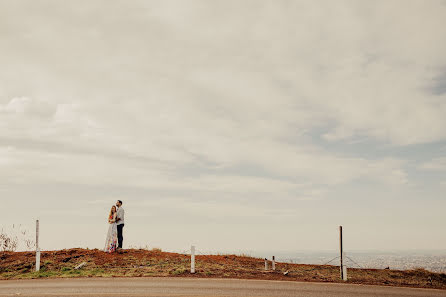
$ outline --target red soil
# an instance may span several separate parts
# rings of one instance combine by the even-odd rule
[[[329,282],[339,282],[339,267],[327,265],[312,265],[277,263],[275,271],[264,271],[264,259],[243,256],[229,255],[196,255],[196,274],[190,274],[190,255],[165,252],[158,250],[129,249],[118,253],[109,254],[99,250],[70,249],[57,251],[47,251],[41,253],[41,273],[34,273],[35,253],[31,252],[0,252],[0,279],[48,277],[74,277],[141,276],[169,276],[260,279]],[[370,269],[348,269],[349,283],[419,287],[424,287],[446,289],[446,274],[433,273],[422,269],[406,271]],[[75,266],[83,262],[87,264],[80,270],[72,270]]]

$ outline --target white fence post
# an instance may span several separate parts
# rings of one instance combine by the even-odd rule
[[[195,273],[195,246],[191,246],[191,273]]]
[[[265,271],[269,270],[268,269],[268,262],[267,258],[263,259],[265,260]]]
[[[39,271],[40,269],[40,256],[39,239],[39,220],[36,220],[36,271]]]
[[[346,281],[347,281],[347,266],[345,265],[343,265],[343,280]]]
[[[343,272],[343,255],[344,257],[343,248],[343,233],[342,226],[339,226],[339,235],[340,253],[340,279],[343,280],[344,280]]]
[[[275,256],[272,256],[272,270],[275,270]]]

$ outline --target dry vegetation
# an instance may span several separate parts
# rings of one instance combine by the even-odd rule
[[[148,250],[138,249],[125,250],[120,253],[108,254],[99,250],[71,249],[67,250],[41,252],[41,272],[34,272],[35,252],[0,252],[0,279],[36,278],[49,277],[91,277],[160,276],[234,278],[303,281],[326,282],[339,282],[339,267],[328,265],[309,265],[280,263],[276,264],[276,271],[264,271],[264,260],[247,256],[225,255],[196,255],[196,274],[189,274],[190,259],[188,255],[164,252],[159,249]],[[349,283],[435,288],[446,289],[446,274],[433,273],[422,269],[405,271],[368,269],[348,269]],[[83,262],[87,263],[82,269],[76,270],[73,268]],[[284,271],[289,271],[288,275],[283,275]]]
[[[31,239],[31,234],[25,229],[23,229],[21,225],[15,225],[13,224],[10,232],[7,232],[2,229],[0,231],[0,252],[7,251],[12,251],[12,252],[17,250],[20,244],[28,250],[32,250],[35,246],[35,241]]]

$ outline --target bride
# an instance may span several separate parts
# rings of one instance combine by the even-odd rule
[[[111,253],[115,251],[116,251],[118,238],[117,237],[117,227],[116,220],[117,214],[116,207],[117,206],[113,205],[110,211],[109,218],[108,216],[108,221],[110,225],[108,231],[105,244],[104,252],[108,252]]]

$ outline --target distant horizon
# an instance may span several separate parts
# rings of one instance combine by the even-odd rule
[[[234,254],[262,254],[271,254],[271,252],[276,253],[276,255],[289,254],[325,254],[339,254],[339,250],[288,250],[290,251],[282,250],[219,250],[212,250],[202,249],[204,254],[225,254],[229,253]],[[421,253],[425,252],[432,253],[446,253],[446,249],[428,249],[422,250],[412,249],[388,250],[382,249],[384,250],[345,250],[344,253],[371,253],[369,254],[378,253],[396,253],[400,252],[407,253]],[[125,248],[126,249],[143,249],[147,250],[156,249],[160,249],[166,252],[181,253],[183,252],[190,253],[190,250],[186,250],[164,249],[161,247],[132,247],[134,246]],[[76,246],[74,247],[70,247],[58,249],[41,249],[41,251],[53,251],[73,249],[88,249],[90,250],[97,249],[101,250],[101,247],[88,247]],[[34,251],[35,249],[29,250],[17,250],[20,252]]]

